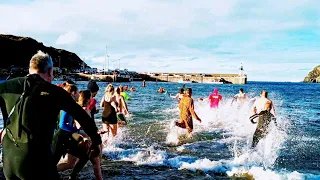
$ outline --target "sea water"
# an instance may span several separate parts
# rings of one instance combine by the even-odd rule
[[[227,179],[239,177],[259,179],[268,179],[272,180],[281,179],[295,180],[300,179],[320,179],[320,145],[319,141],[320,131],[320,108],[319,104],[320,84],[289,83],[283,82],[249,82],[245,85],[219,84],[185,84],[193,89],[193,96],[195,104],[195,110],[202,122],[194,121],[194,131],[192,139],[180,142],[179,137],[187,132],[175,126],[174,122],[179,120],[178,101],[169,97],[171,92],[174,96],[183,85],[178,83],[147,82],[144,89],[141,82],[124,83],[113,83],[114,86],[123,85],[135,86],[138,91],[134,92],[127,91],[131,98],[128,102],[128,107],[131,114],[128,118],[129,122],[128,126],[120,128],[118,134],[115,138],[102,136],[105,143],[103,154],[113,162],[117,162],[124,165],[113,167],[122,173],[108,174],[108,178],[123,179],[132,177],[144,179],[175,179],[179,178],[198,179]],[[258,97],[262,89],[269,91],[269,97],[274,103],[277,116],[278,128],[271,122],[269,134],[261,140],[255,149],[250,148],[256,125],[251,123],[248,118],[252,115],[252,103],[245,103],[242,107],[238,107],[236,101],[231,105],[232,97],[239,92],[239,88],[243,88],[250,98]],[[199,101],[199,97],[206,98],[215,88],[219,88],[219,92],[223,97],[219,109],[210,109],[207,101]],[[100,89],[96,98],[99,105],[107,83],[98,82]],[[87,82],[76,82],[80,90],[86,89]],[[101,112],[95,116],[97,124],[101,129]],[[157,93],[158,87],[163,87],[167,93]],[[125,164],[132,162],[134,166]],[[151,173],[147,173],[154,169]]]

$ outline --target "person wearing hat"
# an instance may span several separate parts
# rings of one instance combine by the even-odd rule
[[[96,81],[91,80],[88,82],[87,89],[88,90],[91,92],[92,96],[92,97],[89,107],[88,107],[91,112],[91,116],[93,120],[94,118],[94,114],[96,114],[100,111],[96,109],[96,104],[97,102],[95,98],[94,98],[97,94],[98,90],[99,92],[99,87],[96,82]]]
[[[208,98],[208,99],[210,103],[210,108],[218,108],[219,106],[220,101],[222,100],[222,96],[219,93],[219,92],[218,88],[216,88],[212,91],[214,92],[210,94]],[[203,101],[205,99],[201,98],[199,100]]]

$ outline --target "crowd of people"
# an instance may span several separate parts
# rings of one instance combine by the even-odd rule
[[[58,171],[72,169],[69,179],[75,179],[88,161],[92,163],[95,179],[102,180],[101,165],[101,159],[103,144],[102,139],[108,140],[107,136],[117,136],[118,128],[127,125],[126,115],[130,114],[127,103],[130,98],[126,91],[136,91],[135,87],[122,86],[114,87],[112,83],[107,86],[100,102],[101,112],[102,129],[97,128],[94,117],[99,111],[95,97],[99,91],[99,87],[95,81],[89,81],[86,90],[79,90],[76,84],[70,80],[58,85],[52,84],[53,74],[53,65],[52,58],[47,54],[39,51],[30,59],[29,70],[29,75],[4,82],[0,84],[0,103],[4,121],[4,128],[1,132],[1,140],[3,151],[3,169],[6,179],[60,179]],[[258,98],[256,98],[253,107],[253,114],[250,118],[250,122],[258,124],[252,140],[252,148],[267,134],[269,124],[276,116],[273,103],[268,97],[268,92],[264,89]],[[201,123],[201,119],[194,110],[194,101],[192,97],[192,88],[183,86],[175,96],[170,93],[170,97],[178,99],[180,114],[180,120],[174,125],[187,130],[186,138],[192,137],[193,125],[193,117]],[[222,100],[222,96],[216,87],[207,98],[200,98],[201,101],[208,100],[211,108],[216,110]],[[249,99],[242,87],[231,102],[237,101],[239,107]],[[165,94],[166,90],[161,87],[157,92]],[[60,161],[63,156],[67,156],[67,162]],[[144,80],[141,87],[147,87]],[[35,169],[31,164],[39,165]],[[256,123],[255,117],[259,119]]]

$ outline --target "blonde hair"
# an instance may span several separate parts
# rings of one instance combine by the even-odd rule
[[[62,88],[65,90],[69,93],[71,94],[73,92],[77,92],[78,90],[77,86],[73,84],[67,84]]]
[[[50,56],[46,53],[45,53],[40,50],[34,55],[33,55],[29,63],[29,68],[35,70],[36,70],[40,73],[45,73],[49,72],[49,70],[53,68],[53,62],[51,56]]]

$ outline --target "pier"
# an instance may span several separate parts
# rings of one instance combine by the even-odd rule
[[[142,79],[154,81],[175,82],[182,82],[189,83],[187,82],[194,83],[221,83],[226,84],[230,83],[235,84],[246,84],[247,82],[247,76],[245,75],[239,76],[239,74],[200,74],[192,73],[188,74],[180,73],[150,73],[152,74],[142,75]]]

